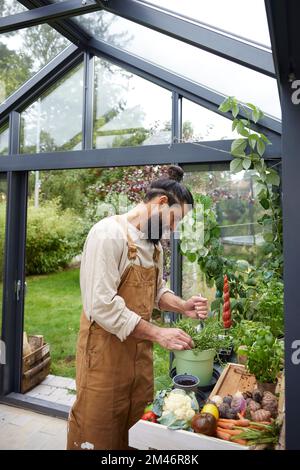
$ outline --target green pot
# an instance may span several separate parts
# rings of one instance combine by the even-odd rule
[[[199,384],[200,387],[209,385],[211,383],[213,372],[214,358],[217,352],[213,349],[209,349],[207,350],[194,352],[193,350],[173,351],[175,356],[176,370],[176,374],[185,374],[185,373],[193,375],[199,378],[200,383]]]

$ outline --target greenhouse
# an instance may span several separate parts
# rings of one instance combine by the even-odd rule
[[[0,5],[0,329],[0,449],[159,450],[299,450],[300,334],[297,301],[300,251],[297,241],[300,219],[297,201],[300,197],[298,149],[300,145],[300,44],[297,31],[300,4],[295,0],[252,0],[250,7],[236,0],[1,0]]]

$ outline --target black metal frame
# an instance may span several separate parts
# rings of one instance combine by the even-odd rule
[[[285,369],[286,391],[286,449],[300,449],[299,438],[299,426],[300,408],[298,398],[300,394],[299,370],[300,364],[299,356],[300,350],[300,330],[298,298],[300,271],[300,251],[298,239],[300,228],[300,220],[298,206],[298,202],[300,198],[300,187],[299,182],[300,166],[299,153],[300,137],[299,132],[300,110],[299,104],[292,101],[292,96],[296,89],[292,87],[294,81],[300,79],[300,49],[298,19],[300,15],[300,4],[295,0],[284,2],[277,0],[265,0],[279,90],[281,95],[282,115],[282,150],[283,156],[282,161],[283,215],[285,303]]]
[[[268,116],[256,127],[264,132],[273,143],[272,150],[268,148],[267,159],[281,158],[281,146],[284,157],[282,174],[284,194],[283,201],[284,222],[286,361],[286,421],[287,425],[286,438],[287,449],[299,449],[297,429],[300,415],[298,396],[300,392],[297,364],[292,361],[293,345],[300,336],[300,325],[298,321],[297,282],[300,276],[299,260],[300,252],[297,236],[300,228],[299,215],[296,202],[300,197],[300,186],[297,179],[300,169],[300,161],[297,154],[300,142],[298,123],[300,118],[299,107],[291,102],[292,89],[291,82],[300,77],[300,45],[297,22],[300,14],[300,3],[296,0],[265,0],[272,43],[274,67],[270,51],[266,48],[247,43],[224,33],[163,9],[139,1],[127,0],[89,1],[89,5],[79,6],[80,1],[74,0],[53,4],[48,0],[18,0],[30,10],[10,18],[0,19],[0,32],[29,26],[47,21],[53,27],[75,44],[70,46],[24,85],[0,106],[0,126],[9,118],[10,147],[8,157],[1,157],[0,170],[8,172],[8,196],[3,311],[3,332],[7,341],[9,365],[5,370],[3,392],[19,391],[23,320],[24,286],[24,252],[26,229],[27,172],[34,169],[105,167],[162,163],[192,164],[230,162],[230,141],[204,142],[192,144],[180,144],[180,123],[181,105],[183,97],[217,113],[224,96],[133,55],[92,36],[68,17],[76,12],[76,4],[80,15],[90,9],[104,9],[197,47],[272,77],[277,77],[282,104],[283,122]],[[108,60],[172,92],[172,143],[168,146],[153,146],[132,148],[93,150],[92,136],[93,74],[94,55]],[[44,153],[36,155],[20,155],[18,145],[20,121],[20,112],[82,59],[84,63],[83,151],[77,152]],[[173,250],[171,286],[176,292],[180,294],[180,258],[177,248]],[[18,301],[16,295],[16,280],[20,280]],[[15,404],[19,397],[15,396],[10,398]]]
[[[9,16],[0,18],[0,34],[9,32],[24,28],[46,23],[54,19],[66,18],[92,12],[101,9],[99,3],[95,0],[85,0],[85,3],[81,0],[65,0],[64,2],[60,3],[51,4]]]

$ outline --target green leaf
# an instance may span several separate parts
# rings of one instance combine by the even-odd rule
[[[266,198],[264,198],[259,201],[262,206],[265,210],[269,209],[270,205],[269,200]]]
[[[260,137],[266,144],[270,145],[271,143],[271,141],[262,133],[260,133]]]
[[[239,120],[238,119],[234,119],[232,123],[232,130],[233,132],[236,128],[239,122]]]
[[[252,110],[255,110],[256,109],[256,105],[255,107],[252,103],[245,103],[247,107],[248,107]]]
[[[190,262],[194,263],[197,259],[197,257],[196,253],[187,253],[186,255],[189,261]]]
[[[257,136],[256,134],[252,134],[248,136],[248,139],[250,147],[254,150],[255,148],[255,146],[257,142]]]
[[[273,240],[273,234],[271,232],[267,232],[263,234],[263,237],[266,242],[271,243]]]
[[[237,103],[238,102],[233,102],[232,109],[232,114],[235,119],[236,117],[239,113],[239,107]]]
[[[231,152],[233,156],[240,156],[244,154],[244,151],[247,145],[247,140],[245,139],[237,139],[233,141],[231,147]]]
[[[220,109],[218,110],[224,113],[226,113],[231,110],[232,104],[232,99],[233,98],[229,97],[222,102],[218,109]]]
[[[230,171],[236,173],[240,172],[243,168],[243,160],[238,158],[236,158],[230,162]]]
[[[260,156],[262,156],[264,154],[265,150],[265,146],[264,142],[263,142],[260,140],[258,140],[257,143],[257,150]]]
[[[275,186],[279,186],[280,184],[280,178],[277,172],[273,169],[268,169],[269,173],[267,173],[266,180],[268,184],[271,184]]]
[[[252,114],[252,118],[255,123],[257,123],[261,116],[261,111],[257,108],[255,106],[255,109],[253,109]]]
[[[244,125],[240,120],[237,125],[237,130],[239,134],[245,137],[248,137],[249,136],[249,132],[245,127]]]
[[[243,168],[246,170],[248,170],[251,166],[252,162],[250,158],[246,158],[242,160],[243,164]]]

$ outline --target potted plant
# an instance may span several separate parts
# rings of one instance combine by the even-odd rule
[[[271,331],[271,327],[260,322],[242,321],[233,331],[235,346],[239,342],[241,346],[237,347],[237,354],[243,354],[246,359],[246,367],[248,371],[256,377],[258,387],[262,392],[267,391],[275,392],[276,385],[279,374],[283,368],[284,349],[282,340],[275,337]]]
[[[219,351],[223,349],[228,349],[231,339],[228,335],[224,334],[224,330],[221,324],[216,317],[209,317],[204,323],[204,327],[199,331],[197,327],[199,323],[196,324],[193,320],[183,320],[176,322],[175,326],[181,329],[191,336],[194,343],[194,347],[192,350],[174,351],[176,366],[176,370],[177,374],[191,374],[199,378],[200,383],[200,387],[209,385],[212,379],[214,360]]]

